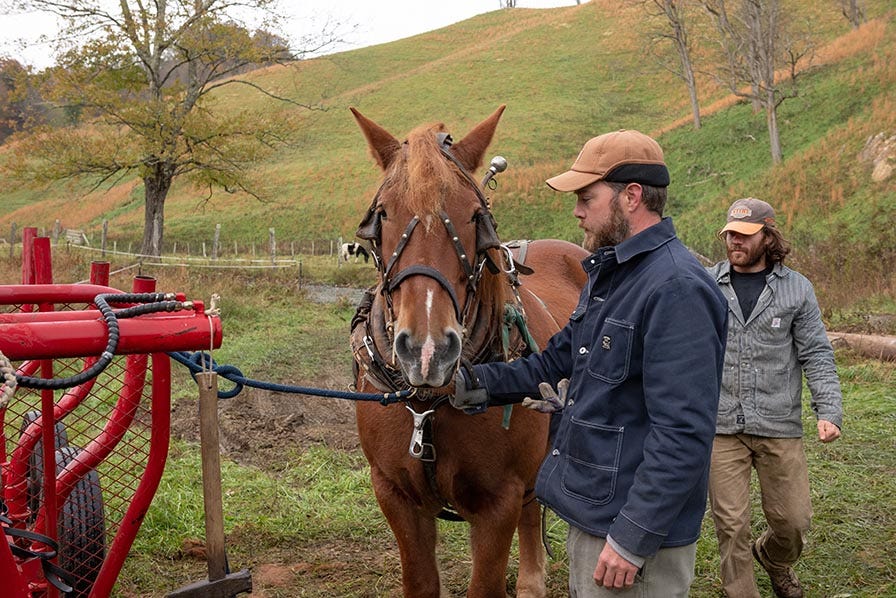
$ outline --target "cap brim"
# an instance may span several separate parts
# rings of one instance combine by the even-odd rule
[[[546,184],[554,190],[562,192],[574,192],[602,179],[602,175],[571,170],[546,180]]]
[[[726,226],[717,234],[721,237],[725,232],[730,231],[736,232],[745,235],[752,235],[758,233],[764,227],[764,223],[756,223],[737,221],[733,221],[726,224]]]

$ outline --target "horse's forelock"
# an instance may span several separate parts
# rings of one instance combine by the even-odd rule
[[[396,165],[395,180],[396,190],[400,192],[409,211],[428,222],[433,220],[425,216],[436,215],[443,209],[445,198],[459,191],[463,182],[452,163],[442,155],[438,145],[437,134],[445,130],[444,124],[426,125],[417,128],[410,132],[406,141],[407,150],[401,163]]]

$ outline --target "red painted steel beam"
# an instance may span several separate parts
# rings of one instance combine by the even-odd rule
[[[44,312],[48,315],[62,316],[55,320],[8,323],[0,323],[0,350],[9,360],[50,359],[101,355],[107,344],[107,328],[95,309],[84,312],[90,319],[71,319],[70,315],[63,316],[64,312]],[[222,327],[220,318],[193,311],[185,311],[172,314],[149,314],[133,318],[119,320],[120,338],[116,354],[126,354],[206,350],[220,347],[222,339]]]

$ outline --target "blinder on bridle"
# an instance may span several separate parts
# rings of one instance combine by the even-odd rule
[[[475,216],[476,236],[476,254],[470,259],[460,241],[453,223],[443,210],[439,215],[466,275],[468,292],[464,307],[461,307],[453,287],[437,269],[423,265],[413,265],[393,274],[393,268],[419,222],[416,216],[412,217],[388,262],[381,254],[382,212],[379,208],[380,195],[388,180],[381,185],[356,232],[356,237],[369,241],[377,267],[380,271],[383,283],[382,290],[391,315],[391,293],[406,279],[413,276],[426,276],[437,281],[451,297],[458,323],[464,324],[470,304],[470,297],[474,294],[485,265],[495,274],[500,270],[488,255],[488,250],[502,247],[496,232],[497,226],[484,194],[471,175],[451,152],[452,139],[448,133],[437,133],[438,145],[443,156],[455,165],[476,193],[481,209]]]

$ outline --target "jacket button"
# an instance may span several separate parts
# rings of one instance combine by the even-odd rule
[[[582,346],[579,350],[579,354],[583,355],[588,353],[588,349],[586,347]]]
[[[553,449],[552,454],[554,456],[558,456],[560,453],[558,449]]]

